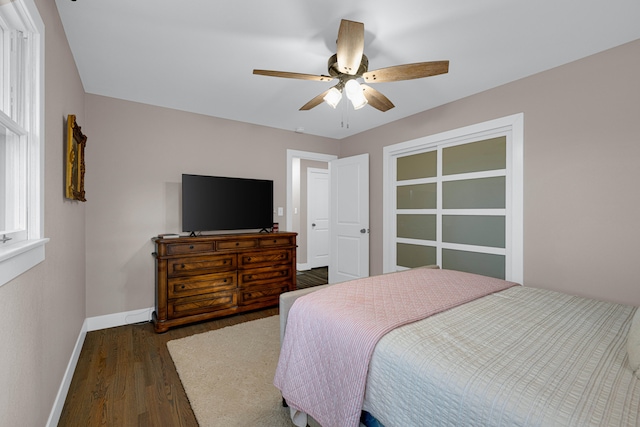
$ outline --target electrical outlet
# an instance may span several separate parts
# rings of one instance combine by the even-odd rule
[[[284,212],[283,211],[283,207],[278,207],[278,216],[283,216]]]

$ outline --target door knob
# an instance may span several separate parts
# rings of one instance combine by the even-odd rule
[[[360,230],[360,233],[364,234],[365,232],[366,234],[366,228],[365,230],[364,228]]]
[[[313,228],[314,227],[317,225],[314,223],[311,224]]]

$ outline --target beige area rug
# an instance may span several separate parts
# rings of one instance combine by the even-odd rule
[[[284,427],[294,426],[288,417],[289,409],[283,407],[280,393],[273,383],[279,352],[279,317],[277,315],[175,340],[169,341],[167,345],[200,427],[233,427],[237,426]]]

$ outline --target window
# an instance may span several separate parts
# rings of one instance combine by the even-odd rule
[[[43,238],[43,127],[44,37],[44,26],[33,0],[15,0],[7,2],[0,1],[0,234],[0,286],[6,283],[44,259],[44,245],[47,240]]]
[[[522,114],[445,133],[385,147],[385,192],[384,196],[385,244],[385,272],[438,263],[443,268],[470,272],[514,281],[522,283],[523,163],[523,151]]]

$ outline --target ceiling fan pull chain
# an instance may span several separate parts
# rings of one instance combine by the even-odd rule
[[[349,115],[348,102],[347,104],[346,102],[342,104],[342,126],[344,129],[345,125],[345,120],[346,122],[346,128],[349,129]]]

